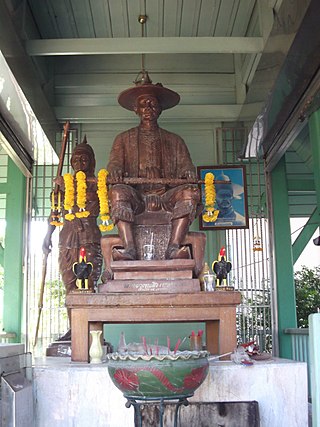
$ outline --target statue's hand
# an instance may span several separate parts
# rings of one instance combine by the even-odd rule
[[[123,178],[123,173],[122,169],[116,169],[109,171],[109,175],[111,181],[112,180],[114,182],[121,182]]]
[[[54,183],[60,187],[63,187],[64,185],[64,180],[63,176],[57,176],[53,181]]]
[[[44,239],[42,247],[42,250],[45,255],[47,255],[51,252],[52,244],[51,236],[46,236]]]
[[[155,194],[149,194],[151,195],[147,195],[145,199],[145,207],[147,211],[157,211],[161,209],[161,201],[159,195]]]

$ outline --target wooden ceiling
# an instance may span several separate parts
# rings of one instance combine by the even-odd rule
[[[117,104],[117,95],[132,84],[144,64],[154,82],[160,82],[181,94],[181,102],[177,107],[163,114],[162,121],[185,122],[230,122],[243,121],[252,123],[261,110],[276,78],[304,14],[309,1],[275,0],[7,0],[0,5],[0,47],[16,77],[44,128],[50,130],[55,122],[102,123],[130,122],[134,120],[131,114]],[[147,15],[147,22],[142,26],[138,20],[139,15]]]

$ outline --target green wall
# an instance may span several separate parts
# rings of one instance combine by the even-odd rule
[[[24,241],[23,237],[24,229],[24,222],[26,202],[26,179],[16,165],[9,158],[8,165],[7,183],[4,187],[7,195],[6,202],[6,228],[5,239],[4,262],[4,286],[3,309],[3,327],[6,332],[14,332],[16,335],[16,340],[18,343],[21,339],[22,308],[23,294],[23,271]]]

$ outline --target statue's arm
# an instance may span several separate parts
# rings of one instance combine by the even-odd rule
[[[47,255],[48,254],[51,252],[52,244],[52,235],[55,229],[55,226],[49,223],[51,218],[50,216],[48,222],[48,227],[47,232],[45,236],[43,241],[42,248],[43,253]]]
[[[125,155],[124,148],[124,143],[122,133],[115,138],[112,148],[110,152],[109,161],[107,165],[107,169],[109,173],[110,178],[113,180],[118,180],[122,178],[124,174]]]
[[[56,226],[51,224],[52,218],[52,211],[48,219],[48,226],[46,234],[43,241],[42,248],[43,253],[47,255],[51,252],[52,246],[52,235],[56,228]],[[63,206],[64,202],[64,189],[65,191],[64,178],[61,176],[57,176],[54,180],[55,185],[58,186],[58,191],[55,197],[54,194],[54,190],[51,192],[50,197],[50,201],[52,201],[52,197],[53,197],[57,198],[59,193],[61,206]]]
[[[185,143],[182,138],[179,137],[177,146],[178,146],[177,152],[178,164],[177,173],[179,178],[196,179],[197,175],[196,170],[196,168],[193,163],[188,149]]]

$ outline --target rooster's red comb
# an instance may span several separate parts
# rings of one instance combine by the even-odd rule
[[[225,248],[224,246],[222,247],[221,248],[219,254],[221,256],[225,257],[225,251],[226,253]]]
[[[80,251],[79,253],[80,257],[84,258],[86,255],[86,251],[84,247],[82,247],[81,246]]]

